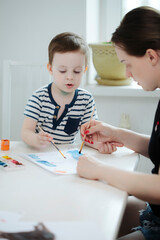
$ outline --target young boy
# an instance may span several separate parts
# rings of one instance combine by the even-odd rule
[[[28,101],[24,114],[25,116],[22,128],[22,139],[29,145],[35,147],[45,147],[52,139],[56,143],[73,143],[81,125],[89,121],[95,104],[93,97],[88,91],[79,88],[83,76],[87,69],[88,61],[88,46],[84,40],[79,36],[73,33],[66,32],[58,35],[52,39],[48,47],[49,61],[47,68],[53,79],[52,83],[37,90]],[[92,118],[97,118],[96,110]],[[39,125],[44,130],[39,132]],[[94,145],[90,141],[88,145]],[[93,147],[98,149],[98,145]],[[111,150],[115,150],[114,145]]]

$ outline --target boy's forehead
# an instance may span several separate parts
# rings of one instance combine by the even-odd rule
[[[53,57],[53,64],[62,65],[66,66],[69,65],[78,65],[76,64],[80,65],[80,66],[85,64],[85,56],[82,52],[78,51],[71,51],[73,52],[68,52],[62,53],[56,52]]]

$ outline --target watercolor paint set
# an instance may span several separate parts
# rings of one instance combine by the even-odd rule
[[[9,156],[1,156],[0,159],[0,169],[7,171],[18,170],[18,169],[22,169],[24,168],[24,164],[22,162],[18,161],[15,159]]]

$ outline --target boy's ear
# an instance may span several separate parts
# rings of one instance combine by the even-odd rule
[[[88,69],[88,64],[85,68],[84,72],[86,72]]]
[[[52,67],[49,62],[47,65],[47,69],[51,75],[53,74]]]
[[[159,58],[158,54],[155,50],[151,49],[147,49],[146,54],[147,57],[150,62],[151,62],[152,66],[156,65],[156,63],[157,63]]]

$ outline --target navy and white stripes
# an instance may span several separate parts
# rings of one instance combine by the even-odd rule
[[[65,109],[59,119],[57,119],[58,112],[60,107],[55,101],[52,96],[51,91],[51,84],[47,85],[49,86],[45,86],[37,90],[28,101],[24,114],[26,116],[35,119],[37,123],[36,131],[38,131],[38,126],[42,126],[43,130],[51,135],[56,143],[73,143],[76,135],[81,125],[89,121],[92,113],[93,108],[95,104],[94,100],[91,94],[87,91],[83,89],[78,88],[75,92],[74,98],[70,104],[65,105]],[[96,110],[94,116],[94,118],[97,118]]]

